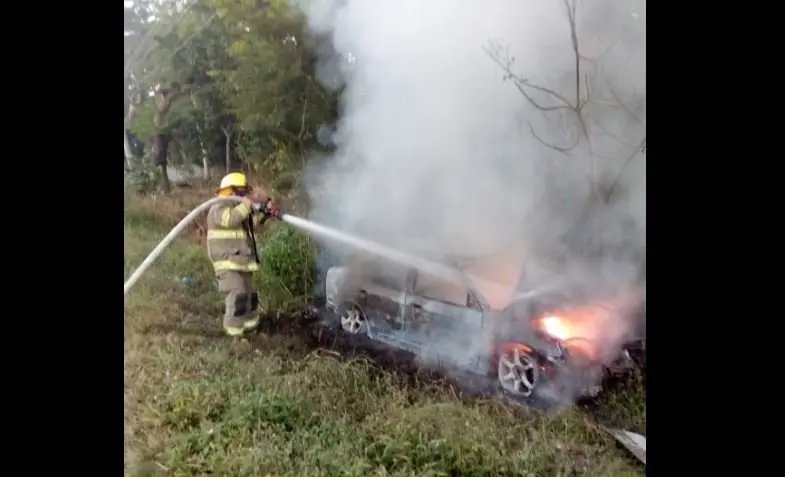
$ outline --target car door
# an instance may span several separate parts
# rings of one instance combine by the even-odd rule
[[[467,286],[454,283],[417,271],[412,284],[410,293],[406,293],[405,300],[406,306],[404,315],[405,329],[430,352],[438,354],[440,361],[449,361],[458,366],[465,367],[473,365],[479,348],[483,316],[480,307]]]
[[[403,328],[403,314],[405,302],[405,294],[407,271],[404,267],[386,266],[372,270],[363,281],[359,289],[360,294],[359,299],[373,330],[379,332],[399,330]]]

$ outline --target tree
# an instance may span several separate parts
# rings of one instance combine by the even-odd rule
[[[315,79],[311,45],[304,34],[304,18],[285,1],[258,1],[198,0],[186,10],[158,7],[153,25],[149,27],[152,48],[142,56],[133,70],[134,86],[128,100],[132,129],[137,136],[149,139],[152,162],[163,170],[162,187],[167,191],[166,165],[173,154],[184,162],[199,163],[208,179],[211,165],[221,164],[229,172],[238,161],[246,168],[264,172],[270,179],[281,176],[292,177],[304,164],[310,149],[321,147],[315,133],[321,125],[332,122],[337,114],[337,95],[326,91]]]
[[[151,26],[147,20],[150,16],[147,4],[143,2],[135,2],[131,5],[126,5],[124,9],[124,54],[125,60],[124,83],[124,104],[125,128],[134,115],[136,107],[141,103],[141,97],[135,83],[135,79],[132,70],[142,56],[149,42],[151,31]],[[124,149],[127,170],[131,168],[131,158],[134,152],[128,137],[128,133],[126,128]]]
[[[236,119],[234,125],[242,142],[241,150],[246,153],[246,159],[263,169],[270,175],[279,175],[302,167],[308,150],[319,146],[315,133],[318,127],[333,120],[337,113],[337,95],[326,91],[315,79],[313,50],[304,32],[304,19],[301,13],[290,8],[287,2],[280,0],[264,2],[264,9],[258,8],[258,2],[235,2],[228,0],[214,0],[221,19],[225,24],[231,40],[227,50],[231,60],[229,68],[212,72],[227,99],[229,109]]]
[[[586,53],[579,31],[580,26],[577,0],[562,0],[569,28],[571,52],[574,67],[567,82],[572,84],[572,90],[560,91],[556,88],[533,83],[521,73],[514,72],[515,58],[497,42],[491,43],[484,48],[489,57],[504,70],[505,76],[520,92],[530,106],[544,114],[553,115],[567,125],[568,140],[562,143],[542,138],[531,122],[527,123],[529,134],[543,146],[566,156],[585,157],[590,161],[588,179],[595,197],[601,203],[610,204],[624,171],[633,159],[646,152],[645,121],[645,91],[622,98],[613,84],[613,79],[603,72],[603,58],[610,53],[619,41],[619,37],[609,39],[605,25],[589,25],[594,33],[594,43],[607,45],[593,55]],[[623,136],[610,131],[603,124],[603,116],[613,116],[624,115],[625,121],[635,124],[627,131],[634,131],[635,137]],[[627,31],[634,41],[645,37],[645,19],[641,20],[634,9],[624,8],[632,12],[626,20],[631,26]],[[611,138],[615,143],[601,151],[598,145],[600,138]],[[604,177],[602,171],[613,170],[611,178]]]
[[[205,74],[200,75],[197,70],[184,59],[183,49],[189,48],[191,43],[214,18],[214,14],[206,14],[206,9],[198,3],[185,10],[175,2],[164,6],[158,11],[157,30],[161,33],[154,36],[155,49],[150,52],[140,66],[144,71],[143,79],[137,81],[135,94],[138,105],[148,97],[152,99],[153,115],[147,115],[147,119],[152,119],[151,144],[151,152],[153,164],[161,169],[161,188],[167,193],[170,189],[167,168],[173,125],[168,119],[169,112],[176,102],[193,94],[195,90],[204,85]]]

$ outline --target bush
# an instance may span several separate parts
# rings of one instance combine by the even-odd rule
[[[316,281],[316,271],[315,248],[309,237],[295,230],[287,224],[278,222],[265,235],[261,251],[260,271],[256,275],[257,285],[260,292],[260,298],[266,312],[272,315],[279,315],[293,312],[307,304]]]
[[[146,195],[156,191],[160,183],[162,171],[158,168],[152,165],[148,159],[139,157],[135,157],[131,159],[131,169],[126,171],[125,178],[125,182],[124,186],[126,190],[130,189],[135,193],[139,195]]]

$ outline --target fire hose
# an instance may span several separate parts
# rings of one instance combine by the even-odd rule
[[[194,209],[187,215],[170,231],[144,260],[134,271],[124,284],[124,295],[126,295],[151,265],[171,243],[196,217],[216,203],[225,202],[240,202],[242,199],[236,196],[228,196],[226,197],[216,197],[206,201]],[[273,217],[285,220],[288,214],[279,215],[274,213]],[[254,204],[253,208],[258,211],[261,210],[262,205]]]

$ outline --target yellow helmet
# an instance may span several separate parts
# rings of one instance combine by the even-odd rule
[[[216,193],[219,195],[228,195],[231,188],[243,188],[247,187],[247,180],[245,174],[238,172],[234,172],[228,174],[222,178],[219,188]]]

